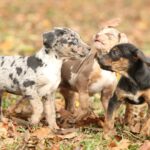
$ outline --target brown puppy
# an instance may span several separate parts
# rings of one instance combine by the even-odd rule
[[[96,59],[95,58],[95,52],[89,56],[82,60],[75,60],[69,59],[65,61],[64,62],[62,68],[62,81],[60,86],[60,90],[64,97],[66,103],[65,108],[73,113],[74,113],[75,118],[75,122],[83,118],[89,114],[90,113],[89,100],[89,95],[96,93],[100,93],[101,95],[102,103],[106,112],[107,108],[108,102],[109,99],[112,95],[116,87],[117,81],[116,74],[109,71],[104,70],[100,68],[98,63]],[[97,53],[101,55],[109,52],[109,49],[113,47],[115,45],[119,43],[124,43],[129,41],[124,33],[120,33],[118,30],[113,27],[105,27],[98,33],[94,36],[94,42],[93,44],[95,48]],[[75,92],[78,92],[79,96],[80,106],[76,112],[75,113],[74,104],[74,96]]]

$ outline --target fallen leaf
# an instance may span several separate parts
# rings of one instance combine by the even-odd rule
[[[73,132],[65,135],[59,135],[57,136],[63,139],[69,139],[73,138],[77,136],[77,132]]]
[[[33,136],[35,136],[39,138],[39,139],[48,138],[54,138],[55,136],[55,135],[51,130],[49,127],[43,127],[39,129],[38,129],[31,134]]]
[[[140,148],[140,150],[150,150],[150,141],[146,140],[142,145]]]
[[[60,150],[60,145],[58,144],[54,144],[51,148],[51,150]]]
[[[6,138],[7,136],[7,129],[5,128],[0,127],[0,138]]]
[[[109,146],[113,146],[108,148],[110,148],[110,150],[121,150],[128,149],[129,144],[130,146],[130,141],[127,139],[123,139],[119,142],[115,143]],[[115,146],[115,144],[116,144],[116,145]]]

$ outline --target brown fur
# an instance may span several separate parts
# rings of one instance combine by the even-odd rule
[[[104,73],[105,71],[100,68],[97,62],[94,58],[91,58],[90,62],[86,62],[83,66],[82,61],[76,60],[69,60],[65,62],[64,63],[62,67],[62,81],[60,90],[62,94],[63,94],[65,98],[66,104],[65,108],[70,111],[74,112],[75,120],[77,121],[83,118],[90,113],[89,100],[89,94],[100,93],[101,95],[102,102],[105,112],[107,109],[108,101],[111,96],[112,96],[117,83],[117,80],[115,75],[113,72],[109,77],[107,76],[105,77]],[[112,27],[105,27],[98,33],[94,36],[94,46],[98,54],[108,53],[110,48],[114,46],[116,44],[124,42],[128,42],[128,40],[125,34],[124,33],[120,33],[119,31]],[[79,96],[80,108],[76,111],[75,112],[74,101],[74,93],[72,92],[78,92]],[[103,80],[107,78],[113,78],[111,79],[115,81],[107,81],[112,83],[105,85],[104,86]],[[82,65],[82,69],[78,73],[77,69],[80,65],[81,64]],[[103,84],[101,88],[100,86],[98,90],[98,85],[95,84]],[[97,86],[97,89],[93,90],[92,88]],[[101,81],[103,83],[100,83],[100,79]]]
[[[127,101],[132,104],[138,104],[143,103],[143,101],[147,102],[149,108],[148,109],[147,117],[143,125],[141,132],[142,134],[149,135],[150,133],[150,103],[150,66],[149,68],[150,62],[150,58],[146,57],[142,51],[141,51],[132,44],[128,43],[124,44],[119,44],[112,48],[109,53],[103,56],[98,58],[99,62],[99,63],[102,67],[102,68],[117,72],[123,75],[120,80],[113,96],[110,100],[106,119],[106,128],[112,129],[114,126],[114,115],[119,103],[122,101]]]

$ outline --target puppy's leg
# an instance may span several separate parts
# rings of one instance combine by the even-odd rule
[[[74,99],[75,95],[76,94],[72,91],[65,88],[61,88],[60,91],[63,96],[64,96],[65,102],[65,109],[73,113],[74,113],[75,109],[74,101],[76,101]]]
[[[113,129],[114,127],[114,123],[115,111],[117,110],[121,103],[122,102],[118,101],[117,94],[116,96],[115,92],[113,96],[109,101],[107,112],[105,119],[105,122],[104,131],[107,132]]]
[[[41,97],[37,96],[39,95],[35,95],[31,97],[33,98],[30,99],[30,103],[33,109],[33,114],[31,116],[31,121],[30,119],[31,122],[29,123],[34,124],[40,123],[39,122],[43,112],[43,104],[41,100]]]
[[[17,109],[20,104],[24,102],[22,101],[27,97],[22,97],[18,100],[17,101],[15,104],[16,105],[14,105],[10,107],[9,106],[9,111],[11,114],[15,113],[15,109]]]
[[[76,110],[75,117],[76,119],[74,120],[78,121],[89,115],[90,115],[91,111],[89,103],[89,93],[86,91],[79,91],[79,100],[80,104],[78,110],[77,112]]]
[[[43,98],[45,98],[44,106],[44,110],[46,115],[46,119],[48,123],[50,128],[53,129],[59,129],[59,128],[56,123],[56,117],[55,102],[55,95],[56,94],[52,93],[50,94]]]
[[[114,91],[114,87],[112,86],[111,86],[104,88],[101,92],[101,99],[102,103],[105,113],[107,112],[107,111],[109,100],[113,95]]]
[[[0,121],[4,120],[3,119],[2,104],[2,97],[3,91],[0,91]]]
[[[76,87],[78,90],[79,95],[79,99],[80,105],[78,110],[75,115],[76,117],[76,121],[78,121],[89,115],[91,112],[91,110],[89,100],[90,96],[89,98],[88,85],[88,78],[84,78],[82,75],[79,79],[82,79],[82,83],[81,80],[78,80],[77,83],[77,87]]]

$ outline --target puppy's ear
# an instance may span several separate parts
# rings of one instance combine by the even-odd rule
[[[43,45],[47,48],[52,48],[52,44],[53,44],[55,37],[54,33],[52,32],[47,32],[43,33]]]
[[[127,36],[123,33],[119,33],[118,36],[119,39],[119,43],[128,43],[129,42]]]
[[[148,65],[150,65],[150,58],[146,57],[142,51],[138,50],[136,52],[137,59],[138,58]]]
[[[67,28],[55,28],[55,32],[56,36],[61,36],[65,34],[67,32]]]

